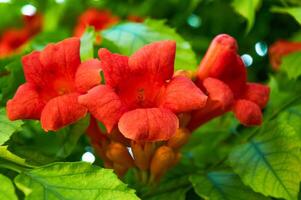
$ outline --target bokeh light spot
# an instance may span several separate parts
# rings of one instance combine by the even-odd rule
[[[255,49],[256,53],[260,56],[264,56],[266,55],[268,51],[268,47],[266,43],[264,42],[257,42],[255,45]]]
[[[85,162],[92,163],[94,163],[95,159],[95,156],[90,152],[85,152],[82,156],[81,160]]]
[[[253,62],[253,58],[248,54],[243,54],[241,57],[241,58],[243,61],[246,67],[250,67],[251,66]]]
[[[36,7],[32,6],[34,5],[28,4],[26,5],[24,5],[21,9],[21,13],[24,15],[29,16],[33,16],[36,12]]]

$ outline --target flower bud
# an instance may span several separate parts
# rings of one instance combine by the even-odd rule
[[[129,168],[123,165],[117,164],[119,163],[114,163],[113,166],[114,171],[117,175],[120,179],[121,178],[125,175]]]
[[[155,181],[159,181],[160,177],[165,174],[165,172],[175,164],[178,159],[177,156],[171,148],[167,146],[160,146],[156,151],[152,159],[150,168],[151,176],[150,180],[151,182]]]
[[[168,140],[167,145],[168,146],[174,149],[174,150],[178,150],[179,149],[185,144],[188,142],[190,135],[190,131],[188,129],[180,128],[178,130],[177,128],[176,134],[172,136],[170,140]]]
[[[134,158],[135,165],[141,170],[145,170],[149,169],[150,161],[155,149],[155,144],[151,142],[142,143],[134,141],[132,141],[131,145]]]
[[[134,164],[134,162],[128,151],[126,147],[120,143],[114,142],[110,144],[109,144],[107,148],[106,155],[112,162],[116,163],[125,167],[128,168],[132,167]]]

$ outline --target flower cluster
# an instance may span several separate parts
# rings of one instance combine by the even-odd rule
[[[2,57],[6,57],[14,53],[32,37],[40,31],[42,27],[42,18],[41,14],[38,13],[32,16],[23,16],[23,24],[24,24],[22,28],[9,28],[4,31],[0,36],[0,58]]]
[[[266,105],[269,95],[269,88],[263,85],[247,82],[246,70],[242,61],[238,55],[236,41],[228,35],[220,35],[215,38],[201,63],[193,82],[189,77],[174,72],[174,64],[176,49],[176,43],[172,41],[165,41],[155,42],[145,46],[129,57],[113,53],[106,49],[99,49],[98,53],[99,59],[92,59],[81,63],[79,54],[80,42],[79,38],[70,38],[56,44],[50,44],[42,52],[36,51],[23,57],[22,61],[26,82],[19,87],[13,99],[8,101],[7,106],[8,117],[12,120],[21,119],[40,119],[44,131],[56,130],[75,122],[90,112],[91,120],[87,133],[95,150],[104,161],[105,166],[114,169],[119,176],[123,176],[129,168],[135,167],[141,171],[141,180],[158,181],[163,174],[171,167],[176,164],[180,157],[179,149],[187,142],[191,131],[207,121],[224,113],[232,110],[240,122],[245,125],[259,125],[262,121],[261,109]],[[99,121],[106,127],[105,133],[98,125]],[[129,155],[128,146],[132,149],[133,156]]]

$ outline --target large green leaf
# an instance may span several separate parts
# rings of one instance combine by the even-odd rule
[[[286,72],[289,78],[294,79],[298,78],[301,74],[301,70],[300,66],[301,60],[301,52],[295,52],[283,57],[281,67],[280,66],[281,70],[282,70]],[[301,13],[301,10],[300,11]]]
[[[1,185],[0,190],[0,199],[5,200],[16,200],[18,199],[15,193],[15,190],[13,184],[11,180],[5,176],[1,174],[0,175],[0,181]]]
[[[299,138],[292,127],[286,124],[275,121],[276,122],[267,124],[258,135],[245,144],[239,146],[233,150],[229,157],[230,164],[234,170],[242,179],[245,184],[251,187],[254,191],[259,192],[267,196],[271,196],[277,198],[283,198],[289,200],[296,200],[298,195],[300,180],[301,182],[301,143]]]
[[[261,3],[261,0],[234,0],[232,3],[232,5],[236,12],[243,16],[247,21],[247,32],[250,31],[253,25],[254,24],[256,11]]]
[[[7,117],[6,113],[5,108],[0,108],[0,141],[0,145],[1,145],[9,139],[12,134],[22,126],[23,122],[21,121],[10,121]]]
[[[174,40],[177,42],[177,46],[175,64],[175,68],[178,69],[194,70],[197,66],[197,62],[196,57],[192,49],[190,44],[186,41],[173,29],[165,25],[164,21],[160,21],[148,19],[143,23],[126,23],[115,26],[102,32],[102,37],[112,42],[119,47],[120,53],[127,55],[130,55],[143,46],[150,43],[155,41],[166,40]]]
[[[71,199],[92,200],[90,199],[99,200],[133,200],[138,198],[135,194],[134,190],[127,188],[127,186],[119,180],[112,170],[108,169],[105,169],[85,163],[78,162],[76,163],[55,163],[36,169],[23,171],[22,173],[15,178],[15,183],[19,189],[23,191],[26,197],[25,200],[45,200],[49,199],[54,200],[63,200]]]
[[[288,14],[295,18],[295,19],[301,26],[301,7],[284,7],[286,8],[280,7],[274,7],[270,10],[273,12],[279,13]]]
[[[265,200],[270,199],[252,191],[249,187],[248,187],[243,184],[238,175],[234,174],[233,172],[227,171],[214,171],[206,173],[191,175],[190,179],[197,194],[205,199],[216,200],[255,200]]]
[[[40,123],[37,121],[29,121],[24,124],[22,130],[15,133],[10,141],[9,146],[10,150],[14,153],[24,158],[29,162],[35,164],[46,164],[55,161],[63,159],[70,155],[76,146],[79,139],[85,131],[89,123],[89,117],[86,117],[75,124],[71,125],[56,132],[44,132],[40,126]]]

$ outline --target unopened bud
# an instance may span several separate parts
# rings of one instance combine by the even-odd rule
[[[177,128],[176,134],[171,137],[169,141],[168,139],[167,146],[168,146],[174,149],[174,150],[178,150],[179,149],[188,142],[190,135],[190,131],[188,129],[180,128],[178,130]]]
[[[155,144],[150,142],[142,143],[134,141],[132,141],[131,145],[133,154],[134,156],[134,160],[135,164],[138,168],[142,170],[146,170],[149,169],[150,163],[150,161],[155,149]]]
[[[165,174],[166,171],[174,165],[177,160],[177,157],[173,150],[170,147],[166,146],[160,146],[156,151],[152,159],[150,168],[151,176],[150,180],[151,182],[155,181],[159,181],[160,177]]]
[[[125,146],[120,143],[115,142],[108,145],[106,153],[106,156],[113,162],[123,166],[127,168],[129,168],[133,166],[134,164],[134,162],[127,149],[126,146]]]

